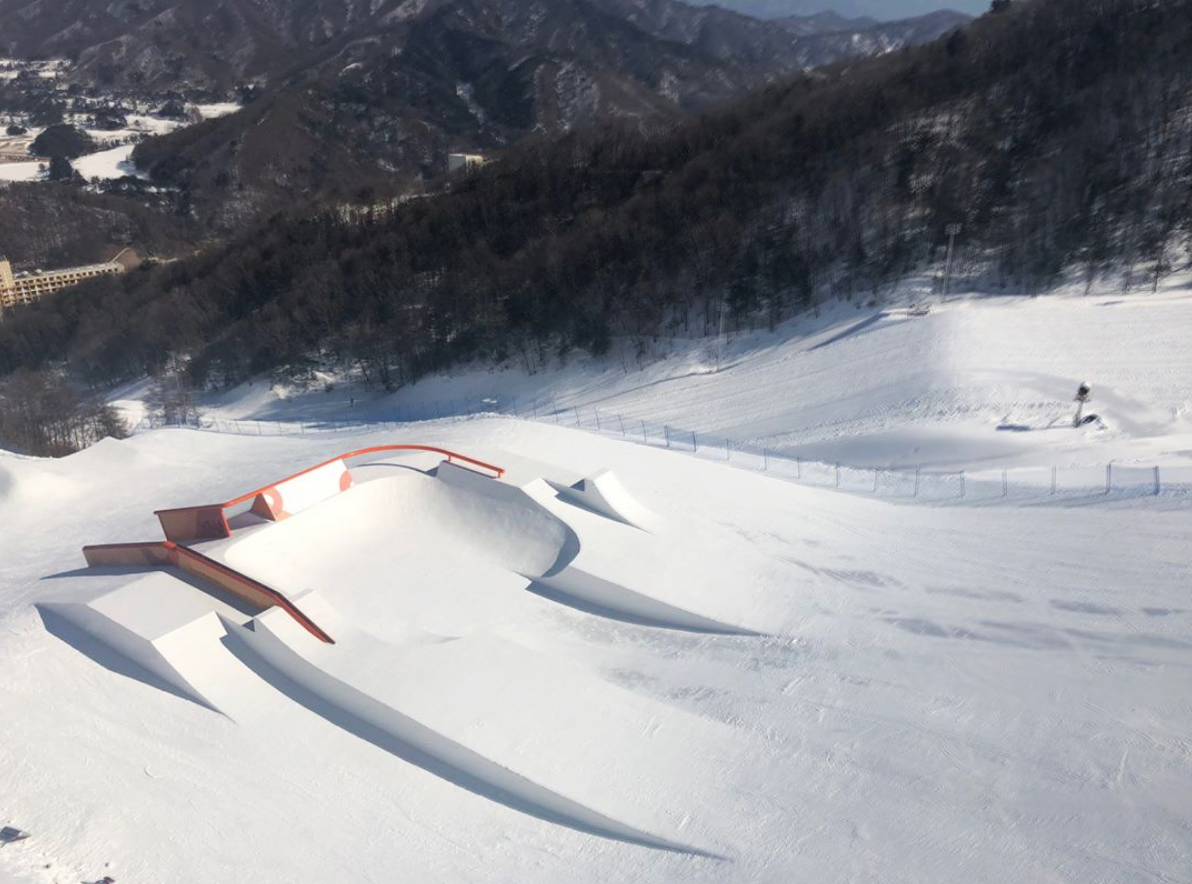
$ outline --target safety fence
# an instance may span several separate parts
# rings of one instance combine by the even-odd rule
[[[491,395],[439,400],[395,406],[385,415],[372,411],[373,420],[238,421],[202,419],[192,426],[210,431],[248,435],[291,435],[372,431],[420,421],[459,420],[498,415],[574,428],[650,446],[684,452],[810,486],[882,497],[934,500],[1031,498],[1064,496],[1185,494],[1192,490],[1192,467],[1119,464],[974,471],[942,471],[921,467],[857,465],[804,459],[775,449],[692,428],[630,416],[589,406],[560,406],[555,400]],[[133,432],[166,425],[160,421],[143,421]]]

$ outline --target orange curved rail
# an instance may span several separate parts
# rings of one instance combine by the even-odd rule
[[[445,449],[431,446],[417,445],[384,445],[355,450],[327,460],[285,478],[242,495],[221,505],[225,509],[247,502],[270,488],[295,479],[336,462],[379,453],[398,451],[423,451],[444,455],[449,462],[460,461],[495,473],[495,478],[502,478],[506,469]]]
[[[167,539],[163,542],[97,545],[84,547],[84,554],[91,567],[114,566],[165,566],[174,567],[262,608],[280,607],[314,636],[323,642],[335,643],[329,635],[282,593],[198,551],[180,544],[184,542],[227,538],[232,535],[225,510],[254,499],[275,487],[334,463],[373,454],[398,451],[422,451],[444,455],[449,463],[457,461],[492,472],[499,480],[506,472],[503,468],[442,448],[420,445],[387,445],[358,449],[335,457],[286,478],[223,503],[156,511]]]
[[[227,519],[226,510],[252,500],[273,488],[335,463],[374,454],[404,451],[419,451],[444,455],[449,463],[459,462],[492,472],[495,478],[502,478],[506,469],[444,448],[412,444],[375,446],[347,452],[225,502],[155,511],[168,540],[179,542],[229,538],[232,532]]]

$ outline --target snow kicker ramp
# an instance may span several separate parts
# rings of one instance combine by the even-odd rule
[[[656,517],[636,500],[623,486],[617,476],[609,469],[592,477],[583,479],[571,486],[549,483],[561,499],[616,521],[645,530],[656,524]]]
[[[225,633],[220,617],[243,621],[243,615],[186,582],[166,573],[156,572],[132,580],[117,589],[80,602],[47,602],[37,605],[48,630],[76,647],[90,642],[89,656],[108,668],[118,671],[211,709],[221,711],[206,688],[219,668],[218,642]]]
[[[667,628],[714,632],[753,633],[734,614],[748,611],[739,598],[726,598],[719,580],[709,584],[707,563],[670,558],[654,536],[636,525],[655,524],[655,519],[606,474],[574,493],[561,492],[540,478],[518,487],[445,463],[432,476],[397,467],[390,475],[364,482],[281,523],[270,524],[211,552],[238,570],[295,596],[316,588],[351,622],[367,623],[380,634],[401,629],[399,621],[429,606],[466,621],[467,611],[447,613],[444,596],[491,610],[496,604],[517,605],[510,592],[527,589],[596,614]],[[432,624],[420,619],[420,626],[449,634],[467,630],[463,622]]]
[[[83,602],[47,602],[38,606],[48,630],[106,667],[226,716],[253,725],[263,711],[289,699],[288,727],[300,726],[300,715],[309,713],[473,793],[551,823],[645,847],[696,854],[708,853],[677,838],[656,833],[683,829],[694,800],[675,786],[691,781],[686,767],[699,762],[666,750],[678,731],[688,746],[719,749],[739,737],[720,726],[656,704],[573,669],[551,663],[526,648],[489,635],[445,643],[435,637],[415,636],[398,646],[343,623],[336,611],[315,593],[302,600],[343,638],[338,646],[320,642],[281,609],[271,607],[246,623],[244,614],[213,602],[204,592],[169,574],[155,572]],[[624,773],[624,746],[655,741],[660,763],[629,778]],[[554,713],[543,721],[542,698],[548,696]]]

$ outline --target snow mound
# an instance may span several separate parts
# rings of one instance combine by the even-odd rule
[[[331,561],[346,574],[354,573],[353,561],[365,553],[387,551],[400,559],[404,548],[434,543],[442,557],[459,556],[461,549],[515,573],[541,574],[551,570],[573,542],[565,524],[527,499],[518,489],[445,463],[434,477],[404,469],[391,476],[364,482],[288,519],[232,542],[223,554],[229,565],[255,576],[279,578],[285,585],[300,580],[294,591],[307,588],[300,575],[311,560]]]

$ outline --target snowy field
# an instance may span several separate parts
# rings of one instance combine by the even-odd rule
[[[1091,882],[1192,882],[1192,547],[1187,496],[1074,496],[1031,502],[893,501],[797,485],[670,451],[542,423],[489,418],[299,436],[238,436],[160,429],[53,462],[0,454],[0,524],[0,593],[1,823],[31,831],[31,839],[0,848],[0,881],[341,881]],[[1187,459],[1192,366],[1183,343],[1192,301],[1173,290],[1156,296],[957,301],[920,316],[843,307],[770,336],[730,341],[719,373],[708,345],[634,375],[585,363],[533,376],[471,372],[351,406],[348,389],[297,395],[258,381],[213,403],[222,417],[385,416],[400,402],[503,391],[704,426],[800,451],[843,451],[857,459],[926,459],[952,465]],[[283,593],[336,640],[324,645],[280,609],[250,609],[170,570],[83,569],[83,544],[161,539],[153,510],[226,500],[353,448],[392,443],[438,444],[508,469],[498,481],[419,452],[352,463],[355,483],[277,523],[237,514],[231,538],[196,544],[203,554]],[[1103,431],[1048,430],[1082,379],[1092,384]],[[135,408],[144,386],[123,392]]]
[[[96,141],[100,149],[71,161],[77,172],[86,180],[114,180],[127,176],[148,177],[137,170],[131,158],[136,145],[135,140],[143,137],[166,134],[185,127],[185,123],[144,114],[127,114],[128,127],[116,130],[86,129],[87,114],[69,118],[67,122],[80,126]],[[47,180],[46,162],[0,162],[0,182],[29,182]],[[207,120],[230,114],[239,109],[238,105],[231,103],[191,105],[200,119]],[[29,144],[41,133],[42,129],[33,128],[19,140],[22,145]]]

